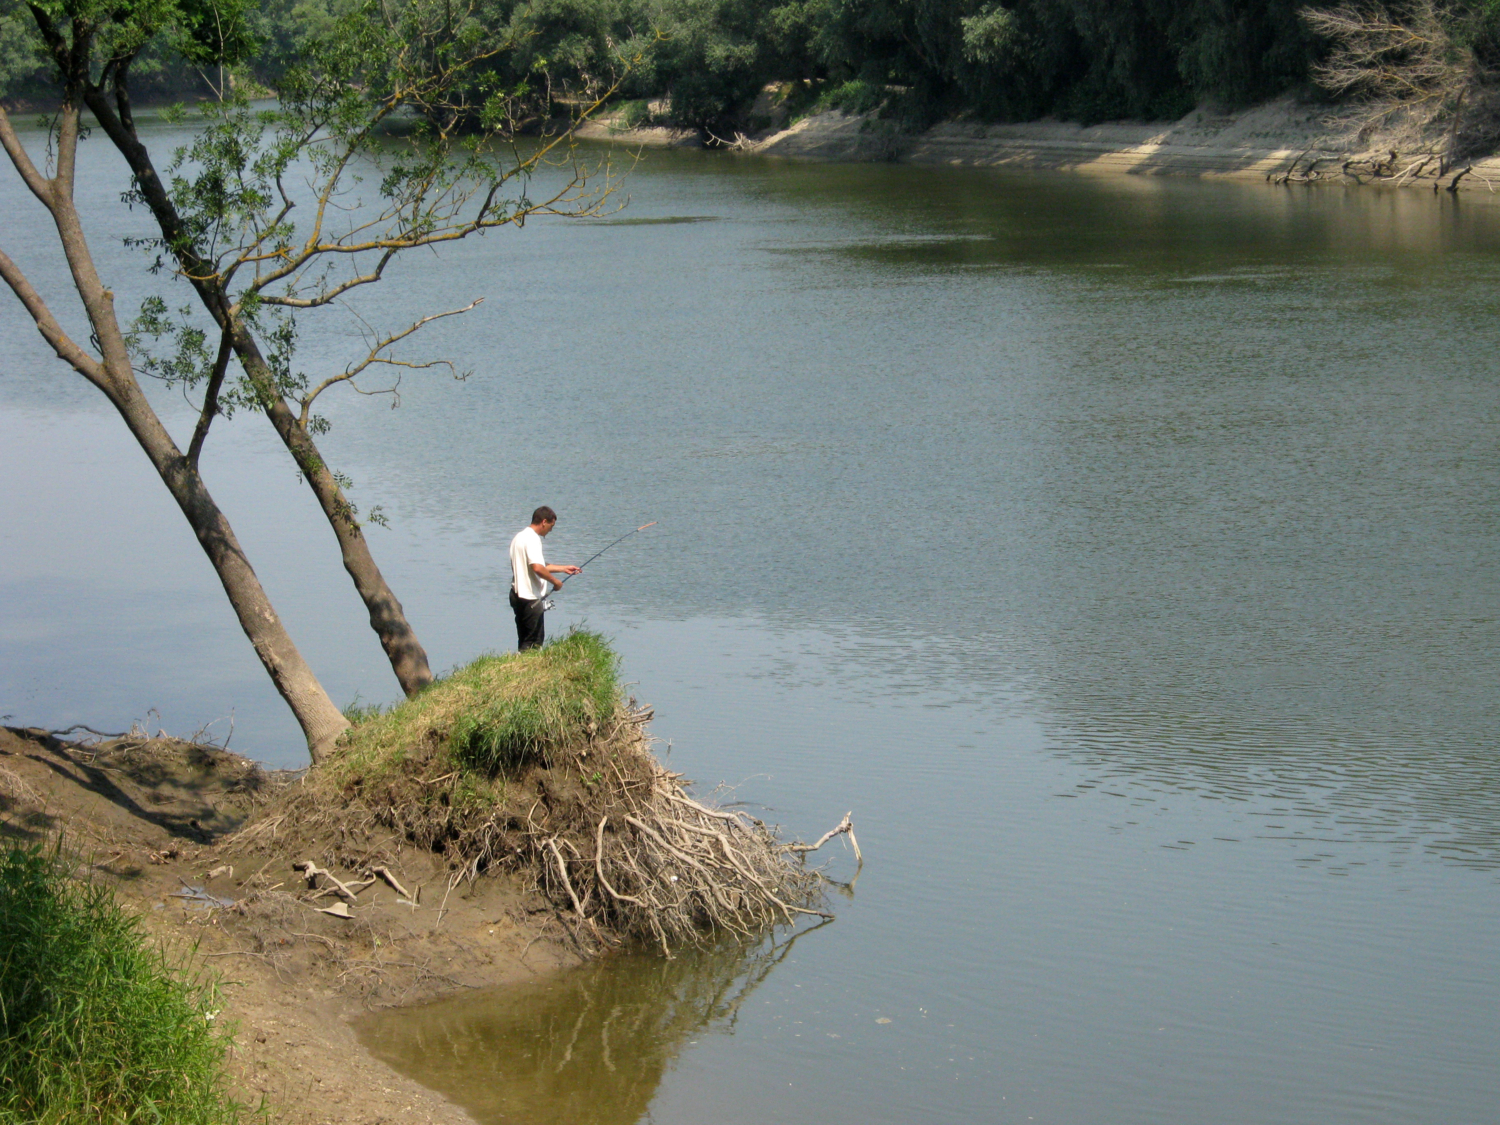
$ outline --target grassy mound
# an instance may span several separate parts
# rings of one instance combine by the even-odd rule
[[[370,780],[403,770],[411,752],[432,749],[436,739],[451,766],[486,776],[544,761],[564,748],[592,735],[601,721],[616,714],[620,706],[616,656],[599,634],[575,630],[546,647],[522,653],[483,656],[386,713],[366,716],[344,739],[343,748],[328,765],[327,773],[341,781]]]
[[[339,750],[311,773],[275,812],[313,828],[321,819],[353,829],[363,822],[397,830],[410,841],[447,855],[456,878],[505,869],[531,877],[576,929],[603,942],[642,938],[665,947],[726,931],[749,934],[804,912],[821,893],[820,879],[807,870],[795,845],[783,845],[767,825],[743,814],[711,808],[691,798],[681,777],[666,770],[652,752],[644,727],[651,713],[621,701],[615,656],[601,636],[579,630],[537,651],[481,658],[385,713],[368,717],[347,734]]]
[[[214,1125],[245,1120],[250,1111],[227,1095],[221,1068],[229,1042],[212,1021],[218,1006],[212,986],[201,979],[181,976],[162,954],[144,943],[135,918],[123,911],[107,888],[68,880],[55,861],[37,850],[13,849],[0,856],[0,1124],[57,1125],[64,1122],[170,1122],[185,1125]]]

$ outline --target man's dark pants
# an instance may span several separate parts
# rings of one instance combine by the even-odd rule
[[[518,638],[518,650],[522,651],[543,646],[545,633],[544,624],[544,599],[522,599],[513,588],[510,592],[510,603],[514,612]]]

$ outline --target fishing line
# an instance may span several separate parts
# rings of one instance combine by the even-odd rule
[[[597,552],[578,567],[580,572],[590,563],[615,546],[636,534],[652,526],[656,526],[658,521],[651,521],[623,535]],[[549,595],[544,604],[544,609],[552,609],[556,606]],[[554,591],[554,595],[560,591],[561,585],[575,575],[564,575],[561,580],[558,589]]]

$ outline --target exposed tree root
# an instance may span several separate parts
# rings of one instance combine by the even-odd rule
[[[489,778],[456,767],[439,734],[403,753],[399,767],[368,776],[316,768],[302,785],[288,787],[267,816],[241,834],[263,838],[292,827],[302,838],[321,821],[348,826],[347,837],[378,823],[414,844],[446,855],[451,872],[440,914],[457,885],[487,872],[519,871],[535,881],[582,947],[643,940],[670,954],[672,948],[726,934],[749,938],[802,916],[833,917],[821,908],[825,879],[806,864],[806,856],[839,835],[846,835],[861,859],[849,815],[814,844],[784,843],[771,826],[742,812],[713,807],[690,796],[684,779],[657,761],[643,728],[650,710],[625,708],[576,744]],[[366,882],[341,881],[309,858],[295,865],[313,891],[349,901],[378,878],[409,899],[379,857],[347,851],[322,858],[359,872]]]

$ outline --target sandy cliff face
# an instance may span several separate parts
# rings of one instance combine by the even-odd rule
[[[879,120],[834,113],[814,115],[753,145],[755,152],[813,160],[888,160],[917,164],[1031,167],[1089,172],[1361,183],[1447,183],[1471,162],[1447,166],[1438,155],[1433,139],[1396,123],[1373,129],[1357,110],[1310,106],[1285,99],[1231,115],[1200,109],[1173,123],[1113,122],[1089,126],[1050,120],[1017,124],[942,123],[920,134],[902,134]],[[1500,179],[1500,158],[1477,161],[1461,186],[1484,188]]]
[[[1200,109],[1173,123],[1112,122],[1087,126],[1052,120],[1013,124],[946,122],[920,133],[904,132],[890,122],[835,111],[810,115],[781,130],[756,137],[740,136],[733,150],[801,160],[836,162],[890,162],[960,166],[1009,166],[1113,174],[1178,175],[1301,182],[1447,187],[1456,175],[1473,166],[1458,183],[1461,190],[1500,191],[1500,156],[1451,164],[1438,155],[1443,139],[1399,121],[1372,122],[1359,108],[1332,108],[1283,99],[1233,114]],[[697,134],[669,129],[622,130],[605,121],[589,124],[582,135],[637,145],[700,144]]]

